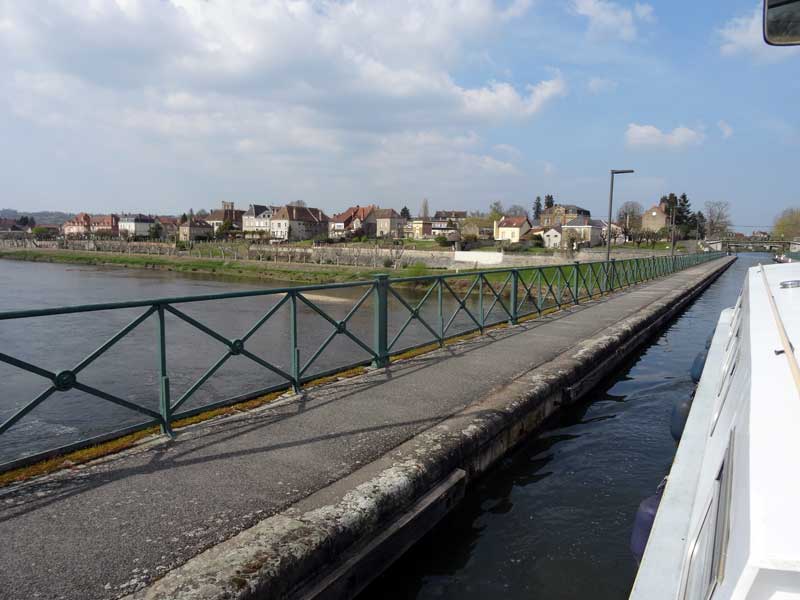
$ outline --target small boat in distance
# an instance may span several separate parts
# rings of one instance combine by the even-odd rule
[[[800,370],[794,348],[800,348],[800,262],[750,268],[735,306],[721,313],[672,467],[666,481],[630,598],[636,600],[800,599],[800,479],[797,475],[797,458],[800,454]]]

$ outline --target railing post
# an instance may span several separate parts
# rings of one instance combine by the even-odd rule
[[[611,283],[609,291],[613,291],[614,287],[614,282],[616,275],[616,259],[611,257],[609,268],[611,277],[610,279]]]
[[[537,270],[537,311],[540,315],[543,309],[542,286],[542,269],[540,266]]]
[[[485,325],[484,305],[484,301],[483,294],[484,296],[483,285],[484,281],[483,274],[479,272],[478,276],[479,280],[479,296],[480,332],[483,333]]]
[[[439,343],[440,348],[444,346],[444,326],[443,303],[443,279],[439,276],[437,279],[437,309],[438,321]]]
[[[295,393],[299,393],[300,389],[300,362],[297,327],[297,298],[295,292],[289,292],[290,296],[290,342],[292,387]]]
[[[165,317],[163,305],[159,304],[157,308],[159,328],[159,382],[160,386],[159,401],[159,410],[162,421],[160,427],[162,433],[174,438],[174,434],[171,427],[171,407],[169,378],[167,373],[166,352],[166,340]]]
[[[510,294],[511,314],[509,322],[512,325],[516,325],[518,321],[518,312],[517,301],[518,297],[517,290],[518,292],[519,273],[517,269],[512,269],[511,274],[511,287]]]
[[[376,274],[374,286],[374,349],[376,356],[374,362],[374,366],[380,368],[385,367],[388,363],[388,275],[384,274]]]
[[[573,276],[574,284],[574,296],[575,304],[578,305],[579,303],[579,275],[580,261],[575,260],[574,263],[574,272]]]

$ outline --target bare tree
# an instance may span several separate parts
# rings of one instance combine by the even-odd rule
[[[519,217],[524,216],[528,216],[527,210],[523,206],[514,204],[516,205],[512,205],[507,209],[506,214],[509,216]]]
[[[430,218],[430,211],[428,199],[424,198],[420,206],[420,216],[426,220]]]
[[[641,229],[643,209],[642,205],[634,201],[627,201],[619,207],[617,215],[617,223],[621,228],[626,240],[631,239],[633,232]]]
[[[706,213],[706,222],[707,236],[712,239],[720,237],[726,234],[731,227],[730,206],[727,201],[709,201],[705,203]]]

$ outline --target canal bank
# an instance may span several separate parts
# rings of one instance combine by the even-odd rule
[[[720,259],[545,319],[506,330],[380,370],[358,379],[317,389],[255,413],[197,427],[170,443],[159,442],[68,474],[50,477],[7,492],[1,533],[9,548],[0,571],[21,597],[48,589],[53,597],[114,597],[139,588],[170,569],[170,573],[138,594],[149,597],[247,597],[256,593],[277,596],[338,589],[352,593],[437,520],[462,495],[466,483],[490,467],[504,452],[526,437],[550,411],[574,400],[666,322],[728,265]],[[309,583],[315,575],[318,588],[297,589],[298,582]],[[38,561],[48,564],[47,573],[30,566]],[[365,548],[364,544],[386,541],[384,548]],[[365,551],[378,563],[359,562]],[[322,567],[340,566],[344,571],[324,571]],[[109,547],[108,538],[127,541]]]

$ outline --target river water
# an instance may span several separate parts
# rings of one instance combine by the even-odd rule
[[[582,403],[553,417],[536,436],[475,485],[463,503],[412,550],[361,594],[361,598],[402,599],[575,599],[618,600],[627,598],[637,569],[628,548],[631,526],[639,501],[653,493],[672,463],[676,448],[668,429],[674,400],[689,396],[694,388],[689,374],[693,359],[715,327],[721,309],[734,305],[748,267],[771,260],[769,255],[741,254],[738,260],[657,338],[613,377],[593,390]]]
[[[183,296],[284,287],[292,284],[212,279],[160,271],[75,266],[0,260],[0,311]],[[71,368],[143,312],[142,308],[0,321],[0,351],[54,372]],[[74,389],[54,394],[0,436],[0,463],[142,422],[145,416]],[[152,316],[81,373],[78,381],[157,411],[159,388],[157,318]],[[225,353],[225,346],[170,314],[166,315],[168,369],[173,403]],[[189,409],[285,383],[281,377],[242,356],[234,356],[180,408]],[[283,295],[272,295],[238,299],[176,305],[180,310],[231,339],[242,337]],[[246,344],[250,351],[285,371],[290,372],[289,311],[287,302]],[[0,362],[0,423],[49,387],[49,380]],[[298,331],[301,365],[308,360],[334,328],[307,306],[298,302]],[[370,358],[369,354],[345,336],[339,334],[306,372],[309,376]],[[308,293],[304,295],[338,321],[343,319],[369,286]],[[373,312],[371,295],[349,320],[348,329],[368,346],[373,346]],[[415,320],[398,341],[397,350],[433,340],[432,335]],[[389,300],[389,332],[391,340],[408,317],[408,311],[392,296]],[[436,327],[436,293],[424,303],[421,316]],[[462,311],[447,334],[456,334],[474,325]],[[413,305],[426,290],[401,288],[397,291]],[[457,305],[452,297],[444,297],[445,315],[452,313]],[[499,305],[486,319],[499,319]],[[474,308],[474,297],[468,304]]]

